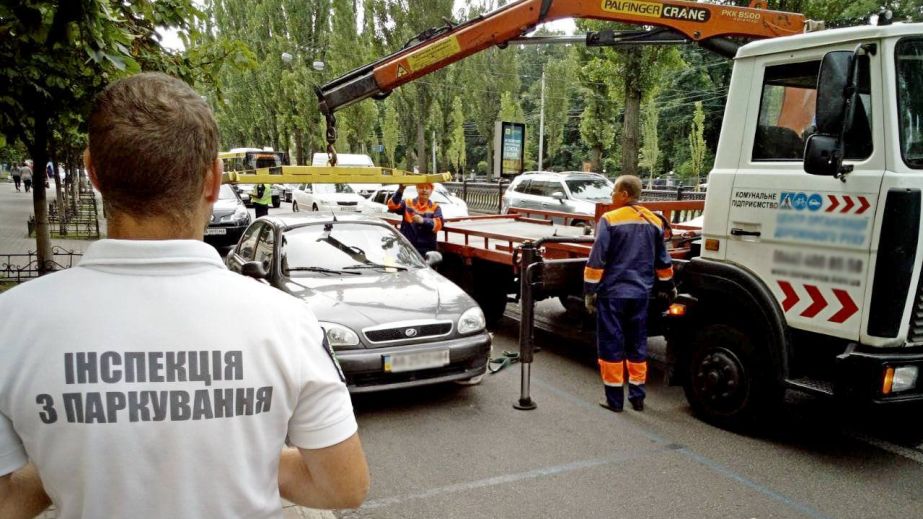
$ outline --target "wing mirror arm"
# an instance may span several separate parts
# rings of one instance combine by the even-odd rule
[[[256,279],[267,279],[269,276],[269,271],[267,266],[263,262],[255,261],[249,261],[241,265],[241,273],[242,275]]]

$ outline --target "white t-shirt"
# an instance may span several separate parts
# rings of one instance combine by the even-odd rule
[[[32,459],[62,519],[83,517],[256,518],[282,517],[277,478],[278,460],[287,433],[295,445],[310,449],[336,445],[358,430],[348,392],[325,345],[319,324],[304,303],[262,283],[227,271],[212,247],[192,240],[162,241],[102,240],[91,245],[78,266],[25,283],[0,295],[0,475],[10,473]]]

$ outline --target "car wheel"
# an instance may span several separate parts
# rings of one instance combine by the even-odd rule
[[[293,201],[292,204],[292,208],[293,212],[299,212],[299,207],[297,201]]]
[[[312,211],[317,212],[319,209],[317,205],[318,204],[313,204],[312,209]]]
[[[275,208],[279,208],[281,205],[281,201],[279,197],[273,197],[272,204],[273,207]]]

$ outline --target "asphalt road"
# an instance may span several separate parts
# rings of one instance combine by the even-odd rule
[[[487,377],[481,385],[472,387],[447,386],[367,395],[355,400],[361,435],[372,469],[372,486],[369,499],[360,510],[336,513],[341,518],[688,518],[832,518],[923,517],[923,453],[913,447],[923,439],[923,430],[912,413],[877,414],[839,409],[828,401],[792,396],[773,426],[754,433],[738,434],[711,427],[692,416],[680,388],[662,385],[662,373],[653,370],[646,411],[614,414],[596,405],[602,393],[591,345],[539,331],[536,338],[541,348],[532,367],[532,396],[539,406],[532,412],[512,409],[520,393],[519,364]],[[494,336],[494,353],[517,349],[518,323],[508,318]]]

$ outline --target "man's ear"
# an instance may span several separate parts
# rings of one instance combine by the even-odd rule
[[[206,201],[210,203],[217,202],[223,174],[223,165],[221,160],[216,158],[207,171],[203,188],[203,196]]]
[[[99,188],[98,180],[95,173],[95,169],[93,165],[90,153],[88,146],[84,151],[83,158],[88,177],[91,183],[98,192]]]

